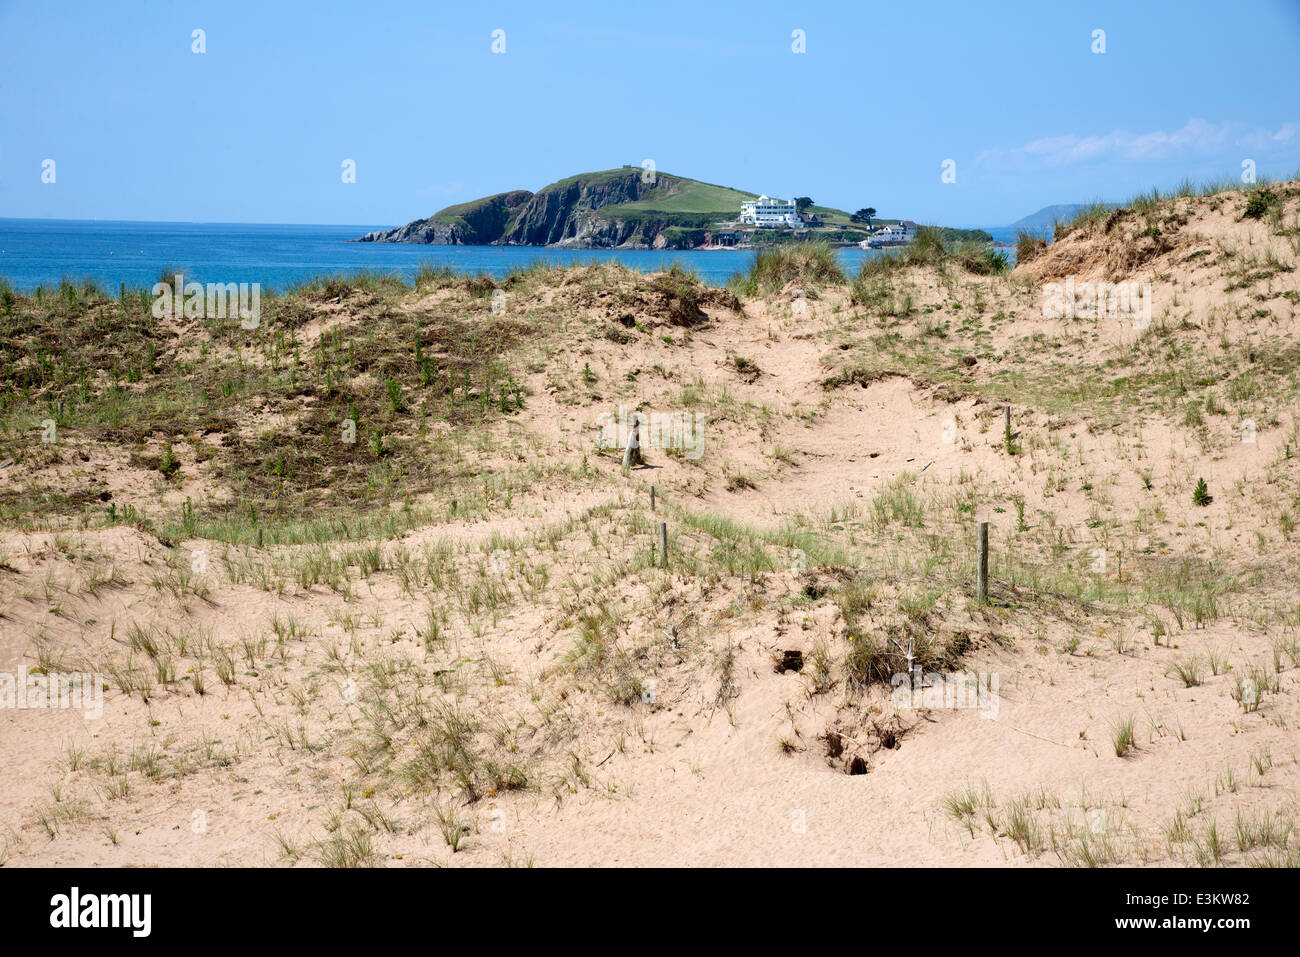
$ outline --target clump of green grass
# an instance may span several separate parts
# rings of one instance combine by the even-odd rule
[[[1048,244],[1042,236],[1026,230],[1019,230],[1017,234],[1016,247],[1016,259],[1018,264],[1025,264],[1046,250]]]
[[[426,261],[420,264],[416,271],[414,278],[414,288],[418,291],[428,287],[439,289],[451,285],[457,277],[457,273],[449,266],[445,264],[435,266],[432,262]]]
[[[1193,840],[1194,853],[1198,864],[1207,867],[1220,865],[1228,851],[1228,846],[1225,839],[1220,835],[1216,820],[1211,820],[1207,826],[1204,835],[1204,842]]]
[[[317,856],[320,863],[326,868],[349,868],[372,867],[378,862],[378,855],[373,846],[371,835],[360,827],[353,825],[338,830],[328,839],[317,845]]]
[[[1234,700],[1248,713],[1258,711],[1264,692],[1278,692],[1280,685],[1277,675],[1270,675],[1266,667],[1252,664],[1245,669],[1245,673],[1237,676],[1232,686],[1231,693]]]
[[[1092,223],[1104,220],[1110,215],[1114,208],[1109,204],[1098,202],[1094,202],[1081,209],[1068,221],[1058,221],[1054,224],[1053,235],[1053,241],[1059,241],[1075,231]]]
[[[957,263],[968,272],[978,275],[1000,275],[1009,271],[1011,267],[1011,262],[1006,252],[984,243],[976,242],[960,242],[954,247],[950,254]]]
[[[1002,825],[1002,833],[1011,839],[1025,854],[1034,856],[1040,853],[1044,846],[1042,831],[1034,817],[1027,796],[1014,801],[1009,807]]]
[[[973,836],[975,832],[975,815],[982,808],[992,808],[994,800],[986,782],[981,790],[977,790],[974,785],[969,784],[963,789],[951,792],[944,797],[941,805],[946,814],[963,827]]]
[[[925,505],[914,489],[917,476],[914,472],[904,471],[886,484],[872,501],[872,522],[878,530],[884,530],[895,522],[910,527],[919,527],[924,524],[925,514]]]
[[[460,849],[465,837],[470,832],[470,827],[461,819],[454,806],[448,804],[438,806],[435,812],[439,828],[444,840],[454,853]]]
[[[1201,661],[1195,658],[1173,661],[1166,674],[1175,677],[1183,683],[1184,687],[1193,687],[1201,684],[1203,671]]]
[[[894,671],[888,651],[883,641],[873,635],[853,636],[850,649],[845,658],[845,670],[849,682],[853,687],[863,688],[875,682],[888,682]]]
[[[398,273],[380,273],[368,270],[359,270],[353,273],[318,276],[289,290],[287,294],[316,298],[345,300],[359,292],[383,298],[393,298],[401,295],[410,288]]]
[[[760,251],[749,271],[733,277],[728,284],[733,291],[740,295],[755,296],[777,292],[789,282],[798,281],[813,286],[845,283],[847,279],[829,243],[822,241],[794,243]]]
[[[617,622],[606,610],[581,614],[578,624],[578,635],[573,648],[566,654],[566,660],[576,677],[593,679],[610,699],[625,706],[632,706],[643,698],[644,684],[639,674],[639,652],[621,646]]]
[[[1114,751],[1117,757],[1123,757],[1136,748],[1134,725],[1134,718],[1130,716],[1115,723],[1112,733],[1112,740]]]

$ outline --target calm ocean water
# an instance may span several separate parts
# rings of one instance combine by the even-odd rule
[[[0,274],[23,292],[57,283],[62,278],[92,278],[111,291],[124,281],[128,286],[152,287],[164,269],[184,272],[187,279],[202,282],[259,282],[264,288],[280,290],[316,276],[367,270],[398,273],[409,279],[423,262],[499,277],[515,267],[540,259],[559,264],[612,260],[641,271],[663,269],[675,261],[694,269],[706,283],[719,284],[750,266],[753,251],[560,250],[525,247],[454,246],[353,243],[347,241],[385,225],[275,225],[0,219]],[[846,270],[855,270],[863,259],[879,253],[846,248],[837,252]],[[998,240],[1013,240],[1013,231],[989,229]]]

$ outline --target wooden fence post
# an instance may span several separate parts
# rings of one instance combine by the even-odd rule
[[[639,440],[639,413],[633,413],[631,417],[631,425],[622,462],[622,466],[625,470],[642,463]]]
[[[659,525],[659,551],[660,563],[662,567],[668,568],[668,544],[666,523],[662,522]]]
[[[656,490],[653,484],[650,487],[650,507],[653,512],[655,510],[656,498]]]

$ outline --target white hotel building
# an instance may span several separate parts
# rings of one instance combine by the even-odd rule
[[[739,222],[763,228],[775,228],[783,226],[798,228],[802,226],[795,202],[770,198],[765,195],[754,201],[742,201]]]

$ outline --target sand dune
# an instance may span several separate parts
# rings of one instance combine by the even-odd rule
[[[11,769],[0,802],[0,862],[19,865],[1126,865],[1295,863],[1300,598],[1297,593],[1300,184],[1283,184],[1262,218],[1245,217],[1245,193],[1173,199],[1090,220],[1007,275],[974,275],[955,259],[838,281],[800,276],[740,299],[675,272],[646,277],[611,265],[530,271],[502,282],[438,276],[413,290],[373,283],[323,285],[271,303],[264,327],[248,333],[223,320],[167,320],[96,347],[92,324],[134,306],[94,298],[19,302],[5,337],[26,344],[28,401],[5,410],[14,465],[0,472],[0,670],[102,675],[103,717],[52,708],[0,709],[0,750]],[[698,425],[702,452],[646,445],[643,467],[621,469],[621,447],[598,448],[599,417],[624,408]],[[1045,317],[1046,285],[1148,282],[1151,315]],[[996,695],[971,707],[946,707],[934,682],[965,675],[996,681]],[[975,523],[991,523],[991,603],[974,600]],[[910,650],[933,695],[902,703],[892,683]],[[68,402],[55,442],[40,442],[41,422],[60,397]],[[668,568],[657,567],[657,522],[669,526]],[[73,360],[36,377],[42,353]]]

